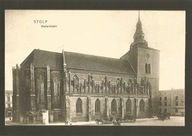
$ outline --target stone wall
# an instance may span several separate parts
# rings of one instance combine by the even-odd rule
[[[70,115],[71,121],[88,121],[88,117],[86,116],[88,116],[87,109],[87,97],[83,96],[77,97],[72,96],[68,99],[70,99]],[[76,113],[76,102],[79,97],[82,101],[82,114]]]
[[[103,96],[98,97],[100,96],[92,96],[91,99],[91,120],[95,120],[97,118],[101,118],[106,117],[106,112],[105,101],[105,97]],[[100,108],[101,112],[100,113],[96,113],[95,110],[95,102],[97,99],[100,100]]]
[[[100,119],[108,117],[108,118],[112,117],[117,118],[121,117],[124,118],[128,116],[129,115],[135,116],[138,118],[150,117],[149,116],[148,102],[148,98],[146,95],[144,98],[140,97],[136,98],[136,102],[134,97],[129,98],[126,96],[123,97],[117,96],[116,97],[112,96],[107,97],[109,105],[108,106],[108,107],[106,105],[106,96],[90,96],[90,95],[87,97],[85,94],[84,96],[80,95],[71,95],[73,96],[69,96],[70,102],[70,121],[89,121],[97,119]],[[82,101],[82,109],[83,109],[82,113],[76,113],[76,106],[77,100],[79,97]],[[113,100],[116,100],[117,104],[117,113],[112,113],[111,110],[111,104]],[[95,102],[98,98],[100,101],[100,108],[101,112],[100,113],[96,113],[95,110]],[[131,100],[131,112],[126,112],[126,103],[128,99]],[[89,111],[88,113],[88,97],[89,97],[91,101],[91,107],[90,116],[90,120],[88,117]],[[144,102],[144,112],[140,112],[140,101],[143,100]],[[123,108],[121,101],[123,98]],[[107,107],[109,113],[107,114]]]
[[[69,120],[74,121],[86,121],[95,120],[96,118],[113,117],[123,117],[129,114],[135,115],[135,105],[134,100],[136,96],[149,98],[149,91],[146,87],[145,88],[146,84],[141,84],[141,81],[138,83],[134,75],[112,74],[107,75],[107,76],[103,73],[94,73],[86,74],[89,72],[76,72],[74,73],[70,72],[66,73],[67,77],[63,77],[63,72],[58,70],[54,70],[48,67],[46,68],[34,68],[31,64],[30,68],[21,69],[18,80],[14,79],[14,84],[19,84],[20,88],[19,93],[23,97],[19,97],[19,105],[23,111],[18,111],[22,118],[29,113],[37,113],[42,110],[49,110],[50,117],[51,121],[58,121],[71,119]],[[83,110],[82,114],[76,114],[76,102],[79,97],[82,101]],[[132,100],[132,108],[131,113],[126,113],[126,102],[128,98]],[[113,114],[111,111],[111,103],[115,98],[117,105],[117,113]],[[95,101],[99,98],[101,105],[100,109],[101,109],[100,113],[95,113]],[[66,91],[63,86],[65,80],[67,82]],[[17,87],[18,86],[14,85],[15,91],[17,93]],[[64,93],[66,95],[61,95]],[[34,122],[36,119],[34,117]],[[67,99],[64,98],[67,96]],[[16,82],[20,81],[20,83]],[[14,98],[16,99],[16,95]],[[138,117],[140,116],[138,113]]]
[[[159,51],[154,50],[152,49],[138,48],[138,61],[137,59],[138,63],[137,61],[138,65],[138,71],[137,73],[139,77],[143,77],[145,76],[151,78],[159,78]],[[151,65],[151,73],[149,74],[145,73],[145,65],[146,63]]]

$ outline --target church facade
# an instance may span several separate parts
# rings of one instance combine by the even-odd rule
[[[50,122],[65,121],[90,121],[99,118],[103,118],[118,117],[125,118],[130,115],[139,118],[149,117],[152,115],[157,114],[158,110],[159,77],[159,50],[154,49],[149,47],[147,42],[144,38],[144,34],[142,28],[142,24],[139,17],[136,27],[135,33],[133,37],[134,41],[130,44],[130,50],[124,54],[121,58],[117,59],[90,55],[71,52],[62,51],[62,53],[51,52],[37,49],[33,50],[31,53],[20,65],[13,68],[13,120],[19,122],[27,121],[30,122],[38,122],[43,111],[48,111]]]

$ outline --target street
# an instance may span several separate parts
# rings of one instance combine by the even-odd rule
[[[153,118],[137,119],[136,122],[131,122],[121,123],[121,126],[184,126],[185,124],[185,119],[184,117],[176,116],[171,116],[171,118],[169,119],[167,119],[163,121],[162,120],[158,120],[157,117]],[[73,126],[75,125],[76,126],[113,126],[113,124],[98,124],[94,121],[89,121],[91,122],[72,122],[68,125]],[[23,125],[21,126],[26,125],[39,126],[39,125],[41,126],[45,124],[22,124],[15,123],[8,121],[10,122],[6,122],[6,125]],[[60,123],[51,123],[45,125],[49,126],[62,126],[66,124],[62,122],[58,122]]]

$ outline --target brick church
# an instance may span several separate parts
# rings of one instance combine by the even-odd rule
[[[103,118],[118,117],[125,118],[130,115],[136,118],[144,118],[157,114],[158,110],[159,77],[159,50],[154,49],[149,47],[147,42],[144,37],[144,33],[142,28],[142,24],[139,17],[136,26],[136,30],[129,51],[124,54],[121,58],[117,59],[70,52],[62,51],[62,53],[52,52],[36,49],[35,48],[24,61],[20,65],[13,68],[13,120],[17,122],[23,122],[27,120],[28,122],[37,123],[41,118],[43,112],[48,110],[48,118],[50,122],[66,121],[91,121],[97,118]]]

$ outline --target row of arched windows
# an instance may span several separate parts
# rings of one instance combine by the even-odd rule
[[[82,101],[79,97],[76,102],[76,113],[82,113]],[[100,101],[98,98],[95,102],[95,112],[100,112],[101,111],[100,109],[101,105],[100,107]]]
[[[48,87],[46,87],[46,83],[45,79],[46,80],[45,76],[41,75],[39,75],[36,80],[36,84],[38,96],[37,101],[38,101],[38,105],[40,109],[45,109],[46,107],[46,96],[48,92],[47,91]],[[53,108],[58,108],[59,110],[60,106],[60,97],[61,93],[60,95],[61,87],[61,78],[60,80],[59,76],[55,75],[50,79],[52,79],[51,82],[51,87],[50,89],[52,98],[51,98],[52,103],[51,103]],[[28,79],[25,80],[28,81]]]
[[[79,97],[76,102],[76,113],[82,113],[82,101]],[[113,113],[117,113],[117,103],[115,99],[113,99],[111,103],[111,112]],[[95,102],[95,111],[96,113],[101,112],[101,108],[99,107],[101,107],[101,103],[99,99],[98,98]],[[128,99],[126,103],[126,112],[127,112],[131,113],[132,105],[132,103],[130,99]],[[144,112],[145,104],[143,99],[141,100],[139,106],[140,104],[140,112]]]

